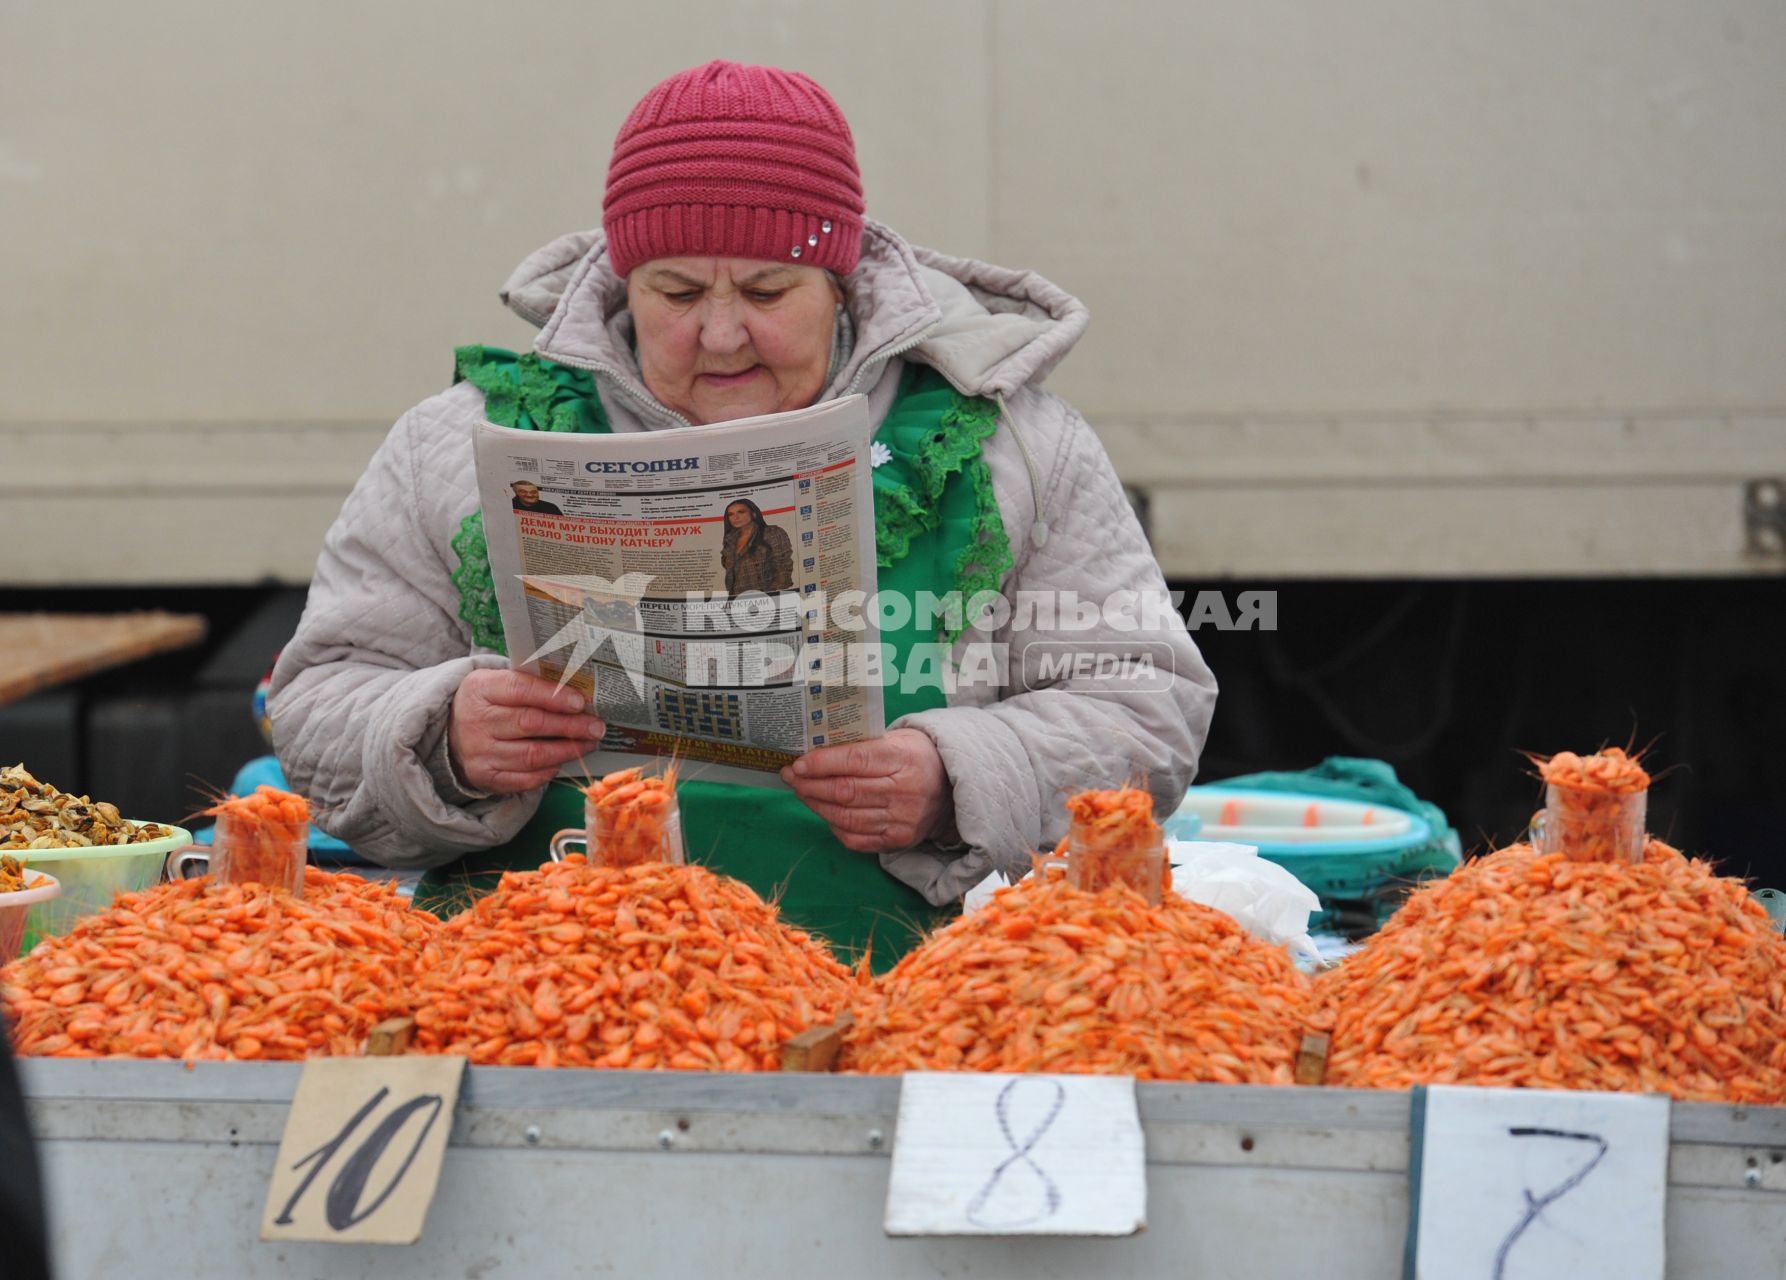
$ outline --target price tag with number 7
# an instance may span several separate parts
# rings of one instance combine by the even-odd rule
[[[1409,1235],[1404,1280],[1664,1280],[1664,1227],[1670,1112],[1668,1098],[1591,1092],[1434,1086],[1415,1090],[1413,1099]]]
[[[305,1064],[281,1141],[261,1229],[261,1239],[402,1244],[418,1241],[437,1185],[466,1059],[459,1057],[407,1055],[359,1058],[315,1058]]]

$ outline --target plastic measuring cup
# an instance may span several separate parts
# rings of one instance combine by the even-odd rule
[[[584,803],[585,827],[560,829],[551,839],[549,849],[552,861],[561,861],[571,852],[583,852],[592,866],[621,867],[656,861],[679,866],[686,862],[678,801],[671,792],[665,810],[658,819],[659,838],[642,843],[632,825],[639,816],[627,805],[599,806],[589,799]]]

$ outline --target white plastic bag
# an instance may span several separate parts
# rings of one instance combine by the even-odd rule
[[[1287,947],[1293,954],[1312,962],[1320,955],[1308,932],[1308,915],[1321,909],[1317,895],[1286,870],[1259,857],[1254,846],[1231,843],[1167,840],[1166,847],[1173,874],[1173,890],[1187,899],[1227,913],[1257,938]],[[996,891],[1013,883],[996,870],[968,891],[963,900],[963,913],[970,913],[987,904]]]
[[[1319,956],[1308,930],[1308,916],[1320,909],[1319,897],[1286,869],[1259,857],[1255,846],[1229,843],[1168,840],[1167,857],[1172,867],[1174,891],[1185,898],[1227,913],[1257,938],[1286,946],[1292,953],[1309,960]]]
[[[969,914],[988,904],[997,890],[1010,886],[1012,882],[1001,872],[993,871],[966,893],[963,900],[963,914]]]

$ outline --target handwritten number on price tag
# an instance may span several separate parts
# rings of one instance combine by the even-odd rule
[[[1020,1145],[1013,1135],[1010,1119],[1012,1096],[1027,1080],[1022,1076],[1010,1081],[999,1090],[995,1107],[998,1126],[1013,1153],[995,1168],[987,1182],[968,1203],[965,1216],[975,1225],[989,1228],[1030,1226],[1051,1217],[1060,1210],[1062,1201],[1061,1189],[1044,1168],[1032,1158],[1031,1153],[1061,1113],[1066,1101],[1066,1091],[1057,1080],[1035,1079],[1029,1082],[1052,1096],[1046,1114]],[[1039,1212],[1002,1221],[987,1212],[989,1204],[1000,1190],[1006,1176],[1021,1161],[1039,1182],[1042,1198]]]
[[[407,1174],[445,1103],[438,1093],[419,1096],[391,1111],[341,1166],[324,1200],[324,1214],[329,1226],[338,1233],[360,1223],[381,1207]],[[388,1087],[382,1087],[347,1123],[334,1138],[292,1165],[293,1172],[310,1163],[313,1167],[274,1220],[279,1226],[292,1224],[291,1212],[321,1171],[360,1125],[390,1094]],[[356,1212],[372,1170],[411,1115],[425,1108],[432,1108],[404,1161],[374,1201],[362,1211]]]
[[[1409,1249],[1405,1275],[1411,1280],[1520,1280],[1567,1275],[1574,1280],[1662,1280],[1669,1110],[1666,1098],[1561,1091],[1434,1087],[1416,1092]]]
[[[262,1238],[392,1243],[418,1240],[438,1179],[447,1136],[442,1117],[451,1115],[464,1065],[463,1058],[386,1057],[357,1059],[316,1059],[307,1064],[294,1100],[270,1190]]]
[[[908,1073],[903,1079],[884,1225],[889,1235],[1130,1235],[1144,1226],[1146,1197],[1144,1149],[1132,1080],[1124,1078],[963,1073]]]
[[[1502,1243],[1496,1253],[1493,1275],[1494,1280],[1505,1280],[1508,1255],[1516,1242],[1539,1217],[1545,1208],[1575,1189],[1603,1160],[1611,1147],[1601,1135],[1527,1126],[1508,1127],[1507,1134],[1513,1138],[1548,1138],[1592,1144],[1595,1150],[1588,1162],[1566,1179],[1540,1197],[1534,1198],[1529,1188],[1522,1188],[1527,1208],[1518,1224]]]

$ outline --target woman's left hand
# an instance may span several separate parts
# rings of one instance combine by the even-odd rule
[[[950,822],[953,810],[951,785],[939,753],[929,736],[916,729],[898,729],[874,740],[812,749],[780,773],[803,802],[829,824],[840,842],[853,851],[869,853],[893,851],[916,845]]]

